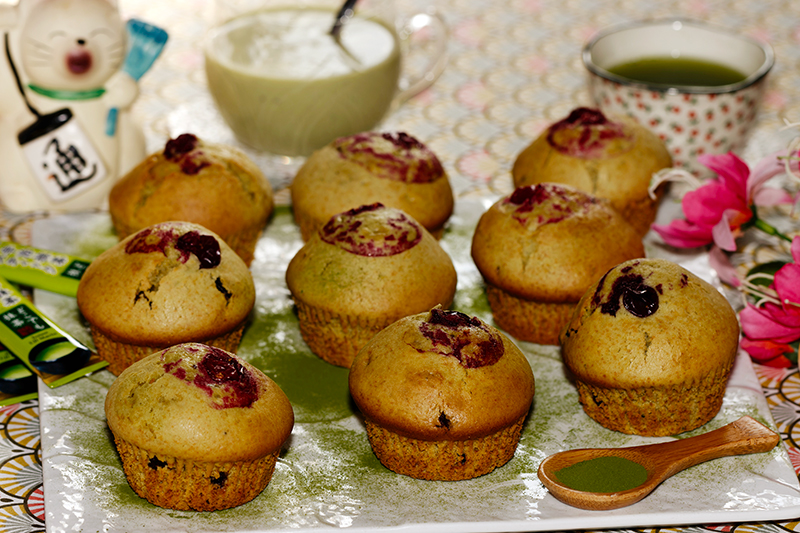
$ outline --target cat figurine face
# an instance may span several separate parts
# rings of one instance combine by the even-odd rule
[[[126,31],[116,6],[107,0],[19,0],[32,5],[20,31],[20,55],[23,69],[30,83],[50,90],[84,91],[100,88],[121,67],[126,51]]]

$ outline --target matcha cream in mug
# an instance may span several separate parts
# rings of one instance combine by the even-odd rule
[[[306,156],[338,137],[369,130],[379,124],[398,99],[401,70],[401,42],[393,20],[356,13],[344,26],[337,41],[330,33],[335,17],[336,8],[292,6],[274,6],[245,13],[228,20],[212,30],[205,43],[205,67],[209,90],[222,116],[240,141],[256,149],[284,156]]]

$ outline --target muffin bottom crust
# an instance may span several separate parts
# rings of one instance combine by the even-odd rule
[[[272,477],[279,452],[251,461],[228,462],[223,463],[187,461],[178,458],[153,454],[126,441],[115,437],[116,443],[129,484],[138,495],[153,504],[161,507],[179,510],[212,511],[235,507],[253,499],[265,489]]]
[[[458,441],[427,441],[404,436],[377,425],[366,419],[367,436],[373,451],[383,465],[394,472],[418,479],[452,481],[469,479],[486,474],[507,463],[513,456],[519,441],[526,414],[511,425],[485,437]]]
[[[115,376],[119,376],[119,374],[131,365],[149,355],[165,348],[164,346],[154,347],[125,343],[114,340],[92,325],[90,326],[92,338],[99,356],[109,363],[108,368]],[[238,349],[245,326],[244,323],[237,328],[217,338],[197,341],[235,354]]]
[[[298,310],[300,331],[304,340],[308,345],[312,352],[328,363],[338,366],[349,368],[358,351],[375,335],[394,320],[373,320],[363,317],[334,313],[308,305],[296,298],[295,302]]]
[[[500,328],[519,340],[546,345],[559,345],[559,333],[568,322],[577,303],[559,303],[539,302],[520,298],[487,283],[486,291],[491,310],[495,321]]]
[[[627,389],[600,386],[581,381],[576,381],[580,402],[586,414],[606,428],[628,434],[651,436],[671,436],[700,427],[713,418],[721,407],[727,384],[727,378],[731,367],[725,367],[695,383],[684,383],[672,386],[656,387],[646,387]]]

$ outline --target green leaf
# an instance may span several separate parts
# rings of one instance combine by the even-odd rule
[[[768,286],[772,283],[772,279],[777,272],[779,270],[789,262],[783,261],[776,261],[778,260],[764,263],[758,264],[749,270],[747,274],[748,278],[755,274],[762,274],[770,277],[758,277],[751,280],[754,285],[764,286]]]

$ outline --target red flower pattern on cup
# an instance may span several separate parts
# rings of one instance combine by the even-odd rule
[[[595,103],[607,114],[628,115],[647,125],[664,140],[674,159],[674,165],[706,178],[710,174],[697,160],[698,156],[705,154],[719,154],[742,149],[747,139],[747,133],[754,121],[766,86],[762,81],[734,93],[718,94],[674,93],[631,87],[596,76],[590,76],[590,93],[594,95]]]

